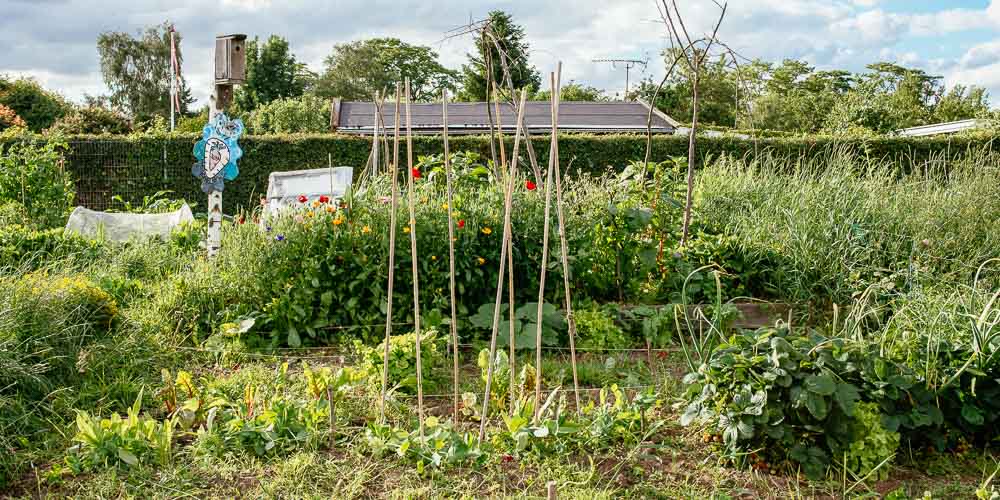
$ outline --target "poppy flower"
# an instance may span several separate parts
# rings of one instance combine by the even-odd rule
[[[514,459],[511,455],[507,454],[505,454],[502,459],[504,463],[509,463],[513,461]]]
[[[414,179],[420,179],[421,177],[421,173],[419,169],[415,167],[411,169],[412,171],[412,175]]]
[[[529,191],[534,191],[537,187],[535,183],[530,180],[526,180],[525,185],[526,189]]]
[[[329,197],[325,195],[321,195],[318,199],[319,202],[322,203],[327,203],[331,200],[330,199]]]
[[[299,195],[298,200],[301,203],[306,203],[308,200],[307,196],[303,195]]]
[[[465,223],[464,218],[463,220],[459,220],[457,223],[457,227],[460,229],[464,228],[465,227]]]

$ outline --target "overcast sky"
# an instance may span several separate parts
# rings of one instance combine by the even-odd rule
[[[508,11],[524,26],[532,49],[532,62],[546,75],[558,60],[564,61],[564,78],[619,92],[624,88],[624,71],[606,63],[593,63],[592,58],[649,58],[648,68],[633,75],[633,82],[646,76],[661,77],[664,67],[658,55],[666,43],[653,0],[319,0],[0,0],[0,73],[31,76],[73,100],[106,92],[100,73],[95,41],[98,34],[107,30],[135,32],[145,26],[171,20],[183,35],[184,73],[201,105],[209,92],[213,36],[236,32],[265,38],[272,33],[287,37],[296,56],[317,71],[334,44],[359,38],[389,36],[435,48],[446,66],[458,68],[472,45],[468,37],[444,40],[446,32],[497,8]],[[994,104],[1000,104],[1000,0],[730,0],[730,10],[719,37],[748,57],[779,61],[785,58],[802,58],[822,69],[844,68],[856,71],[879,59],[920,67],[946,78],[947,83],[978,84],[989,88]],[[707,32],[718,10],[710,0],[680,0],[691,31]]]

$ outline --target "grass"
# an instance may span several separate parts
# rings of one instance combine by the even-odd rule
[[[73,432],[73,409],[104,415],[124,411],[141,392],[145,411],[162,419],[160,369],[189,370],[235,401],[251,383],[267,397],[277,391],[305,398],[301,381],[277,388],[275,351],[217,354],[189,350],[208,348],[206,338],[218,339],[221,324],[249,317],[260,319],[277,286],[261,281],[276,264],[295,271],[295,255],[276,255],[270,236],[248,226],[227,229],[224,253],[214,262],[206,262],[191,242],[147,243],[105,248],[57,259],[40,254],[26,260],[31,269],[0,269],[0,493],[18,497],[147,498],[210,497],[542,497],[547,481],[555,481],[562,498],[792,498],[884,495],[899,489],[908,497],[971,497],[998,467],[989,446],[942,454],[921,450],[901,449],[886,480],[855,484],[837,477],[812,482],[794,474],[774,475],[727,464],[717,446],[704,443],[701,429],[681,427],[678,422],[686,363],[679,351],[659,351],[650,368],[644,354],[581,354],[577,373],[585,387],[656,385],[662,403],[653,417],[665,423],[656,435],[636,446],[618,445],[586,455],[519,456],[511,462],[492,455],[483,467],[417,471],[413,463],[391,456],[375,460],[365,451],[363,425],[378,415],[375,389],[338,405],[339,432],[334,443],[274,458],[258,458],[239,451],[215,457],[183,438],[171,463],[159,468],[106,469],[76,476],[57,472]],[[935,364],[934,339],[946,338],[961,349],[974,350],[975,336],[989,345],[996,336],[1000,305],[994,300],[999,265],[986,267],[977,280],[974,268],[1000,254],[1000,200],[996,186],[1000,166],[974,159],[905,176],[881,164],[837,153],[825,162],[789,166],[764,159],[750,164],[721,160],[698,175],[696,217],[699,230],[735,240],[741,266],[752,267],[774,295],[765,298],[813,305],[813,326],[866,342],[883,355],[924,362],[926,378],[940,384],[947,371]],[[73,276],[108,295],[118,310],[109,328],[92,327],[93,313],[70,299],[33,292],[31,303],[13,300],[24,275],[41,268],[55,279]],[[573,223],[585,228],[601,225],[608,202],[640,204],[641,190],[608,189],[608,178],[586,178],[567,197]],[[546,355],[542,365],[544,386],[572,388],[572,375],[565,355]],[[530,197],[521,206],[526,258],[536,255],[538,200]],[[610,297],[617,296],[611,266],[583,273],[582,282]],[[468,212],[479,211],[480,225],[497,220],[495,191],[470,197]],[[463,352],[462,391],[483,391],[474,352]],[[586,231],[578,231],[572,245],[608,262],[613,243],[586,243]],[[387,409],[390,420],[402,424],[414,420],[413,400],[400,398]],[[448,415],[450,399],[429,399],[430,414]],[[655,241],[655,230],[644,229],[628,236],[630,243]],[[434,200],[422,206],[427,218],[443,216]],[[311,367],[339,366],[339,359],[309,359]],[[376,200],[381,180],[374,181],[368,201]],[[289,373],[301,373],[301,364],[290,358]],[[732,262],[718,262],[730,273],[740,272]],[[834,303],[839,306],[835,325],[831,317]],[[380,338],[381,327],[367,333]]]

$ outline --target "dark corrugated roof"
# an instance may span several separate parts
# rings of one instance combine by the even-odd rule
[[[585,131],[606,133],[645,132],[649,109],[643,102],[562,102],[560,106],[560,131]],[[487,104],[482,102],[473,103],[453,102],[448,107],[450,133],[488,133],[490,119],[487,113]],[[370,102],[340,102],[338,114],[339,119],[338,132],[372,134],[376,106]],[[415,132],[432,133],[442,130],[442,103],[411,103],[412,128]],[[532,129],[550,129],[552,125],[549,102],[528,102],[526,106],[525,123]],[[676,123],[662,113],[653,112],[652,125],[654,133],[673,133]],[[500,122],[505,130],[513,131],[516,118],[513,106],[506,104],[500,104]],[[383,119],[387,130],[394,128],[394,104],[387,102],[383,109]],[[405,127],[405,108],[401,108],[401,126]]]

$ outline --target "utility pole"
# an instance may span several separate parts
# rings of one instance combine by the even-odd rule
[[[630,88],[630,70],[636,66],[642,66],[644,70],[648,64],[648,60],[630,59],[618,58],[620,59],[607,58],[603,59],[595,59],[591,62],[600,63],[611,63],[613,68],[616,68],[620,64],[624,66],[626,72],[625,91],[622,99],[627,101]]]

